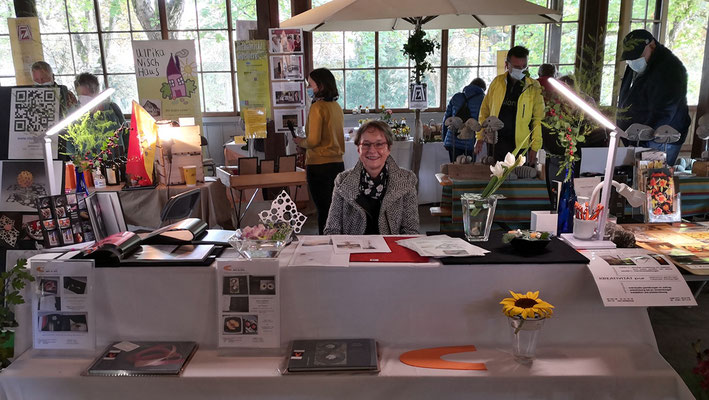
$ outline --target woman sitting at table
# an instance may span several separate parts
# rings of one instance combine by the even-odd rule
[[[419,225],[418,210],[418,200],[416,187],[417,179],[413,172],[399,168],[390,154],[390,148],[393,142],[393,135],[388,125],[381,121],[372,120],[364,123],[357,131],[354,141],[359,153],[359,160],[354,168],[340,173],[335,180],[335,187],[324,233],[329,234],[418,234]]]

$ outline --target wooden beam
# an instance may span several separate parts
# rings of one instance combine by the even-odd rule
[[[618,103],[618,96],[621,83],[625,68],[625,62],[620,60],[623,49],[623,39],[630,31],[630,21],[632,14],[632,4],[633,0],[621,0],[621,6],[619,18],[619,24],[618,37],[616,49],[616,60],[614,74],[614,80],[611,104],[613,107],[617,107]]]
[[[598,102],[600,98],[601,80],[603,68],[603,59],[605,40],[605,27],[607,22],[608,12],[608,0],[581,0],[579,10],[580,10],[577,43],[576,73],[582,73],[589,78],[588,81],[593,83],[593,86],[587,88],[588,94]]]
[[[268,28],[275,28],[279,27],[278,0],[256,0],[257,16],[257,31],[254,39],[268,40]]]
[[[694,135],[693,140],[691,156],[694,158],[699,158],[705,146],[706,142],[696,137],[696,121],[704,115],[709,114],[709,34],[705,39],[705,46],[700,88],[695,123],[694,125],[695,129],[692,134]],[[706,25],[709,27],[709,17]]]
[[[37,17],[36,0],[14,0],[15,15],[19,18],[22,17]]]
[[[307,75],[312,69],[313,63],[313,57],[312,50],[313,48],[312,33],[308,32],[303,32],[303,53],[304,71]],[[311,0],[291,0],[291,4],[292,16],[295,16],[312,8],[312,4]]]

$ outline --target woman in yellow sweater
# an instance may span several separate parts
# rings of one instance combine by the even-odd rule
[[[310,194],[316,206],[318,217],[318,223],[319,233],[322,234],[326,223],[331,202],[335,177],[344,170],[343,155],[345,150],[344,143],[344,118],[343,111],[337,102],[338,92],[335,79],[332,73],[326,68],[320,68],[312,71],[308,78],[308,93],[312,98],[312,102],[305,127],[306,137],[295,139],[297,145],[306,149],[306,173]]]

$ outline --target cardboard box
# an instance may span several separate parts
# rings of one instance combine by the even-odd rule
[[[697,176],[705,177],[709,176],[709,161],[700,161],[698,160],[693,163],[692,169],[692,173],[696,175]]]
[[[202,161],[200,126],[185,126],[183,127],[160,127],[155,159],[158,178],[158,183],[175,185],[178,184],[185,184],[184,174],[181,167],[191,165],[197,166],[197,182],[204,182],[203,159]],[[172,139],[170,150],[172,154],[172,164],[168,159],[168,153],[169,139]]]

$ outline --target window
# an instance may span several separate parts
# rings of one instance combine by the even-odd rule
[[[600,105],[611,105],[612,102],[616,55],[620,22],[620,14],[621,0],[610,0],[608,8],[608,15],[606,27],[603,68],[603,73],[601,79],[601,84]]]
[[[196,58],[201,94],[201,106],[203,112],[235,112],[235,93],[232,81],[232,64],[234,48],[229,39],[229,29],[226,10],[228,5],[226,0],[183,0],[181,10],[177,5],[178,1],[174,0],[166,3],[168,14],[168,39],[194,39],[197,54]]]
[[[705,41],[707,37],[706,22],[709,18],[709,2],[692,0],[669,0],[668,7],[667,29],[664,43],[683,63],[687,70],[689,79],[688,83],[687,100],[689,105],[697,105],[699,96],[702,72],[702,65],[704,57]]]
[[[0,23],[0,85],[5,86],[13,86],[16,84],[15,75],[15,71],[13,62],[9,35],[7,23]],[[14,5],[12,1],[5,1],[4,4],[0,5],[0,20],[5,21],[10,17],[15,17]]]

